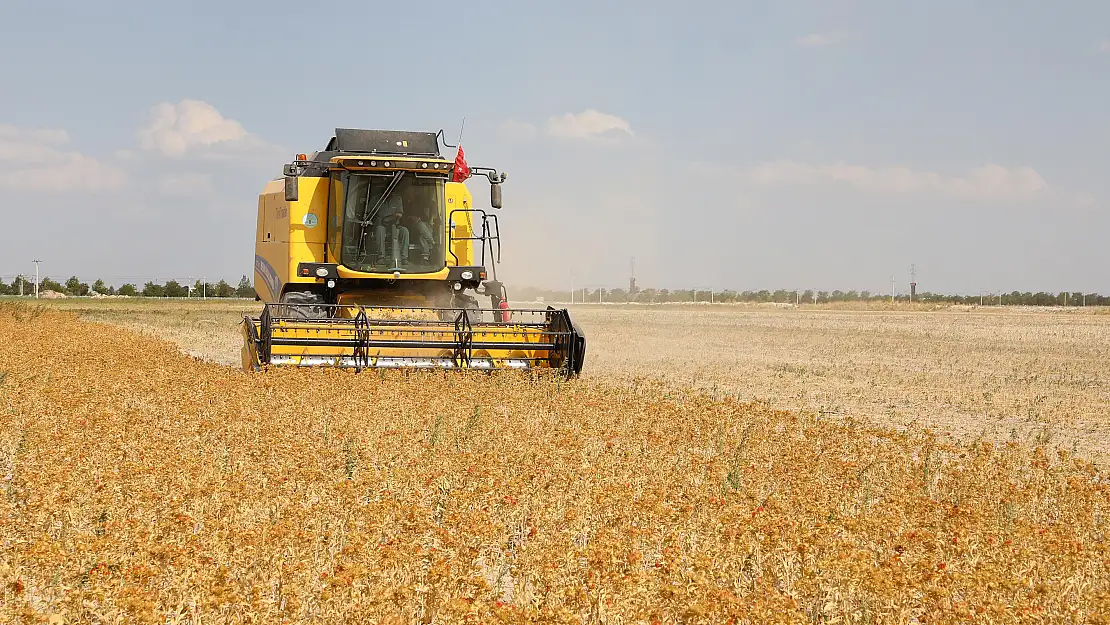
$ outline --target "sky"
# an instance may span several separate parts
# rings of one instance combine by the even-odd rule
[[[127,282],[237,278],[252,271],[257,195],[296,153],[322,149],[336,127],[443,131],[454,139],[465,117],[463,143],[469,164],[505,170],[501,277],[510,284],[553,288],[626,286],[633,256],[638,285],[662,288],[873,290],[908,290],[910,265],[915,265],[919,292],[1110,291],[1110,7],[1101,1],[1056,3],[849,1],[718,2],[400,3],[206,2],[176,3],[7,0],[0,10],[0,277],[32,273],[39,258],[43,275]],[[480,204],[488,206],[488,183],[478,177],[467,182]]]

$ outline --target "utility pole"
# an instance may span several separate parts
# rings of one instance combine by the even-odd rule
[[[32,261],[35,265],[35,297],[39,299],[39,266],[42,261],[37,259]]]
[[[206,278],[202,276],[202,299],[206,299]]]
[[[895,279],[895,278],[892,274],[891,279],[892,290],[891,293],[891,303],[893,306],[895,299],[896,286]]]
[[[910,274],[911,279],[910,284],[910,291],[909,300],[911,304],[916,293],[916,265],[911,263]]]

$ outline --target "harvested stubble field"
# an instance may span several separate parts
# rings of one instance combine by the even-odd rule
[[[1095,464],[1018,443],[948,443],[916,428],[901,433],[849,419],[789,412],[645,381],[624,385],[589,379],[568,383],[546,377],[296,371],[249,374],[181,354],[176,344],[76,319],[55,310],[0,304],[0,622],[38,622],[58,614],[68,622],[244,623],[299,622],[608,622],[1109,622],[1110,554],[1106,541],[1110,485]]]

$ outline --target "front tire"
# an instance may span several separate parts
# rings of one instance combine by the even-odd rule
[[[281,304],[291,304],[295,305],[282,307],[283,316],[295,319],[304,320],[323,319],[327,317],[327,309],[323,306],[325,302],[323,295],[310,291],[288,291],[281,298]]]
[[[453,297],[453,308],[462,308],[471,324],[481,323],[482,318],[482,314],[480,310],[480,306],[477,298],[461,293],[455,293]]]

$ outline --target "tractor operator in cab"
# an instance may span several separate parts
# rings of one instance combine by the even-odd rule
[[[380,262],[400,267],[408,264],[409,236],[408,228],[402,225],[400,220],[403,215],[403,203],[399,194],[390,194],[379,211],[375,232]],[[388,233],[392,246],[392,253],[387,256],[385,244]]]
[[[435,241],[432,228],[426,216],[415,215],[410,217],[411,228],[414,232],[421,255],[421,263],[428,264],[431,259],[431,255]],[[434,218],[430,220],[434,225]]]

